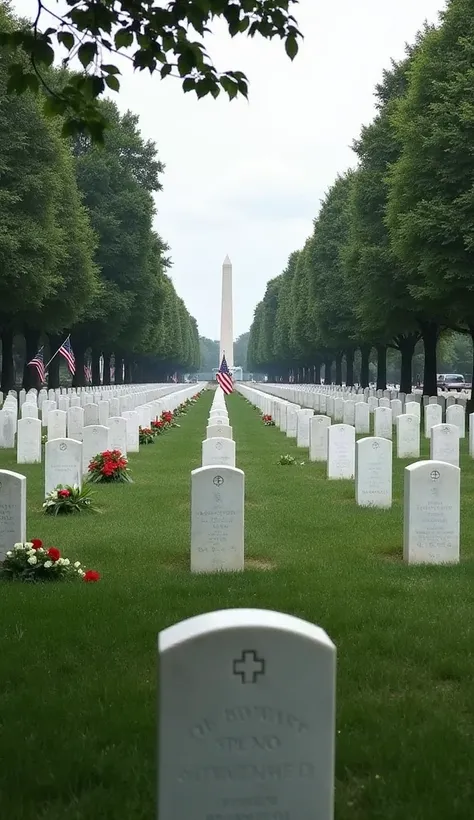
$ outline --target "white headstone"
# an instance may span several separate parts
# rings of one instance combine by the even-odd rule
[[[227,438],[232,439],[232,428],[228,425],[214,423],[206,428],[206,438]]]
[[[191,472],[191,572],[241,571],[244,567],[244,474],[242,470],[219,465],[199,468]]]
[[[334,399],[334,408],[333,415],[334,421],[338,422],[342,422],[343,417],[344,405],[344,401],[342,397],[338,397]]]
[[[405,468],[404,507],[404,560],[410,563],[459,563],[460,515],[460,469],[449,463],[429,460],[417,462]]]
[[[41,463],[41,443],[42,425],[39,419],[30,417],[26,417],[19,420],[17,426],[17,463]]]
[[[449,424],[434,425],[431,429],[430,448],[430,460],[446,462],[458,467],[459,465],[459,431],[457,426]]]
[[[69,408],[67,412],[67,433],[68,437],[77,441],[82,441],[83,437],[84,417],[84,411],[82,407],[74,405]]]
[[[104,401],[101,400],[98,405],[99,411],[99,424],[103,426],[107,426],[107,424],[110,414],[109,410],[110,404],[109,406],[109,401],[104,400]]]
[[[396,421],[395,421],[398,416],[403,412],[403,407],[402,403],[400,399],[396,398],[391,400],[390,405],[392,412],[392,421],[395,426]]]
[[[47,427],[48,415],[50,411],[58,409],[57,408],[56,402],[48,399],[43,401],[41,409],[42,427]]]
[[[302,409],[297,412],[297,446],[301,448],[309,448],[310,430],[310,421],[313,414],[313,409]]]
[[[54,439],[46,443],[45,448],[45,495],[56,488],[59,484],[72,486],[77,484],[80,488],[82,484],[82,443],[71,439],[65,438],[63,439]]]
[[[109,428],[98,425],[92,425],[83,427],[83,473],[87,474],[89,464],[94,456],[109,449]]]
[[[295,405],[292,405],[287,407],[287,418],[286,433],[287,437],[292,438],[296,438],[297,434],[297,414],[300,407]]]
[[[424,421],[425,437],[430,439],[430,432],[432,427],[442,423],[442,409],[437,403],[435,404],[430,403],[424,406]]]
[[[0,561],[4,560],[6,552],[12,549],[14,543],[26,541],[26,476],[7,470],[0,470]]]
[[[381,404],[379,407],[374,409],[374,435],[377,437],[382,437],[391,440],[392,438],[392,409]]]
[[[359,440],[356,445],[356,503],[360,506],[390,508],[392,504],[392,443],[386,438],[367,437]]]
[[[67,412],[60,410],[51,410],[48,414],[47,422],[48,440],[59,438],[66,438],[67,416]]]
[[[123,416],[126,421],[127,445],[127,452],[139,452],[139,414],[135,411],[124,411]]]
[[[410,458],[412,457],[419,458],[420,454],[420,417],[416,414],[401,414],[396,418],[397,440],[397,458]]]
[[[9,410],[4,406],[4,409],[0,410],[0,449],[12,449],[15,445],[15,433],[17,424],[16,413]]]
[[[468,444],[469,448],[469,455],[474,459],[474,413],[469,414],[469,440]]]
[[[329,416],[321,415],[317,415],[310,418],[310,448],[309,457],[310,461],[318,461],[323,462],[327,461],[328,455],[328,428],[331,424],[331,420]]]
[[[26,402],[22,405],[21,412],[21,417],[24,418],[28,417],[36,419],[38,418],[38,408],[36,404]]]
[[[385,397],[380,398],[379,403],[379,407],[390,408],[390,400],[389,398],[384,396]]]
[[[95,403],[88,403],[84,408],[84,426],[95,425],[99,425],[99,405]]]
[[[355,405],[355,428],[356,434],[366,434],[370,432],[370,409],[368,403],[364,402],[357,402]]]
[[[114,450],[114,449],[119,450],[125,457],[127,454],[127,424],[126,419],[119,417],[109,417],[108,421],[109,435],[109,449]]]
[[[267,610],[228,609],[196,616],[166,629],[159,636],[160,670],[159,693],[159,794],[158,817],[164,820],[333,820],[334,791],[336,649],[323,629],[293,616]]]
[[[120,413],[120,402],[119,398],[115,397],[114,397],[110,399],[109,404],[109,415],[115,417],[119,415]]]
[[[417,415],[420,420],[421,417],[421,407],[420,403],[415,401],[410,401],[412,402],[407,401],[405,405],[405,414],[410,415]]]
[[[350,479],[354,478],[355,466],[355,429],[352,425],[337,424],[328,427],[328,450],[327,473],[328,479]]]
[[[465,416],[466,416],[464,407],[458,404],[447,407],[446,414],[446,420],[447,424],[454,425],[458,428],[459,438],[465,438]]]
[[[70,406],[70,401],[68,396],[61,396],[58,401],[58,409],[62,410],[66,412],[67,412]]]
[[[352,400],[345,400],[343,406],[343,423],[348,424],[355,425],[355,402]]]
[[[224,465],[226,466],[235,467],[235,460],[236,446],[233,440],[226,438],[210,438],[202,441],[202,466]]]

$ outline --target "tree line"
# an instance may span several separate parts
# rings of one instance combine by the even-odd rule
[[[177,294],[169,274],[170,264],[167,245],[153,227],[155,208],[153,195],[160,190],[163,170],[154,142],[144,140],[138,128],[138,118],[130,112],[121,115],[114,103],[105,100],[98,103],[107,122],[102,145],[95,144],[87,134],[76,133],[72,138],[61,137],[61,117],[48,117],[42,96],[25,89],[21,95],[12,95],[8,77],[12,63],[27,58],[17,51],[0,46],[0,334],[2,349],[1,391],[5,392],[14,386],[14,352],[18,350],[20,337],[24,337],[24,388],[38,387],[38,374],[28,363],[43,345],[45,364],[69,334],[77,363],[73,385],[85,385],[84,365],[91,366],[94,384],[99,383],[99,360],[103,357],[103,382],[109,384],[111,363],[115,365],[115,382],[162,381],[176,373],[193,372],[200,366],[198,326]],[[71,74],[65,70],[49,68],[48,87],[61,87]],[[6,5],[0,4],[0,29],[20,25]],[[48,369],[49,387],[58,387],[60,357],[54,358]]]
[[[369,379],[369,361],[375,351],[377,362],[377,388],[386,387],[387,351],[398,350],[401,361],[400,384],[403,391],[412,392],[412,356],[421,341],[424,350],[423,385],[425,394],[436,394],[438,341],[454,331],[474,337],[474,199],[472,183],[474,176],[474,65],[472,59],[474,20],[469,0],[451,0],[436,26],[426,26],[400,62],[393,61],[376,88],[376,116],[352,144],[358,161],[356,167],[339,176],[326,194],[305,246],[291,254],[284,271],[268,283],[265,296],[256,308],[249,339],[248,367],[278,380],[342,382],[343,369],[347,385],[353,385],[356,350],[360,361],[359,382],[365,387]]]

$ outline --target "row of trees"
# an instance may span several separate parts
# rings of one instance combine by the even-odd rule
[[[168,271],[167,245],[153,229],[155,211],[153,194],[161,189],[160,179],[163,169],[154,144],[141,138],[137,117],[130,113],[121,116],[113,102],[100,103],[108,123],[102,146],[94,145],[88,136],[61,137],[61,121],[45,115],[42,97],[26,91],[19,96],[10,95],[7,81],[9,65],[22,56],[0,47],[0,335],[2,346],[2,391],[14,386],[13,354],[20,334],[25,340],[23,385],[27,388],[38,386],[36,370],[26,365],[43,344],[46,362],[69,333],[76,358],[75,386],[85,384],[84,364],[92,364],[94,384],[99,382],[99,358],[104,356],[104,383],[110,383],[110,362],[115,360],[115,380],[163,380],[176,372],[197,370],[199,364],[199,342],[196,322],[176,293]],[[18,25],[6,5],[0,5],[0,27]],[[65,81],[65,71],[50,69],[48,81],[50,87],[60,87]],[[59,356],[49,366],[49,385],[55,387],[59,382]]]
[[[218,340],[213,340],[206,337],[200,337],[201,362],[200,369],[205,372],[209,372],[218,367],[220,363],[219,360],[220,344]],[[238,337],[234,342],[234,365],[246,369],[247,351],[249,332],[246,332]]]
[[[412,390],[412,357],[420,339],[424,349],[424,392],[436,393],[437,347],[440,336],[457,331],[474,336],[474,146],[473,65],[474,21],[470,0],[451,0],[437,27],[426,27],[401,62],[393,62],[376,89],[376,119],[363,128],[353,147],[358,159],[357,167],[338,177],[324,198],[312,232],[302,249],[292,253],[282,274],[269,282],[264,298],[256,308],[249,341],[249,366],[273,379],[319,381],[323,372],[326,381],[341,383],[344,365],[346,383],[354,382],[354,360],[356,349],[360,356],[360,382],[365,387],[369,377],[369,360],[374,349],[377,355],[377,387],[385,387],[387,349],[396,349],[401,355],[401,390]]]

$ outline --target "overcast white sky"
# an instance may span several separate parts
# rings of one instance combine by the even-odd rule
[[[249,329],[256,303],[263,297],[267,281],[282,272],[290,252],[302,246],[310,232],[322,196],[337,175],[355,162],[350,145],[362,125],[373,118],[373,90],[392,57],[402,57],[405,42],[411,42],[425,19],[435,22],[444,0],[302,0],[294,10],[305,38],[298,57],[291,64],[280,41],[230,39],[220,27],[207,41],[207,47],[219,70],[242,69],[250,81],[249,101],[230,101],[225,97],[200,101],[182,92],[179,80],[151,78],[144,73],[133,74],[125,64],[120,95],[112,95],[122,109],[130,108],[139,115],[143,135],[155,141],[166,168],[163,179],[164,191],[157,196],[157,229],[170,245],[173,262],[171,273],[176,289],[197,321],[201,335],[219,338],[221,266],[226,253],[233,263],[235,337]],[[35,0],[16,0],[17,10],[31,15]]]

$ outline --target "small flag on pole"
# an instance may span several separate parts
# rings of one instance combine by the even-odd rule
[[[84,372],[87,383],[92,383],[92,367],[89,365],[85,364],[84,367]]]
[[[115,380],[115,367],[116,366],[112,365],[110,367],[110,378]]]
[[[74,355],[70,341],[70,335],[67,338],[59,348],[58,353],[62,355],[66,360],[70,372],[73,376],[75,373],[75,359]]]
[[[44,362],[43,347],[41,347],[33,358],[29,363],[28,361],[28,366],[31,366],[35,368],[38,374],[38,375],[42,385],[46,382],[46,376]]]
[[[226,360],[224,353],[221,364],[216,376],[218,383],[225,394],[229,394],[233,392],[233,383],[232,376],[230,372]]]

